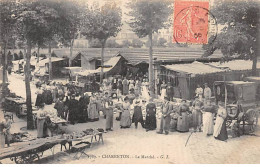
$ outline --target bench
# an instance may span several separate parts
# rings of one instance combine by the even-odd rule
[[[87,142],[82,142],[78,143],[76,145],[72,146],[71,150],[72,152],[76,152],[75,156],[73,157],[79,160],[82,155],[87,155],[85,152],[85,151],[88,147],[89,149],[91,145],[91,143]],[[80,156],[78,157],[77,158],[78,154],[80,154]]]

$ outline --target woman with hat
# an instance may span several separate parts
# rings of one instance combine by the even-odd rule
[[[195,99],[192,104],[192,127],[195,129],[193,130],[197,130],[199,127],[199,131],[201,131],[202,117],[201,107],[203,106],[203,102],[200,100],[198,96],[196,96]]]
[[[179,116],[177,122],[177,131],[182,132],[188,132],[189,130],[189,121],[188,117],[189,107],[186,103],[186,100],[182,100],[181,104],[179,108],[178,114]]]
[[[94,93],[92,91],[92,96],[90,98],[90,102],[88,108],[88,115],[89,121],[93,121],[91,122],[95,121],[95,117],[97,112],[98,112],[97,109],[96,97]]]
[[[110,96],[106,102],[105,102],[106,118],[106,131],[113,131],[113,121],[114,109],[113,111],[114,107],[113,102],[111,97]]]
[[[145,125],[146,131],[153,130],[155,130],[157,126],[156,123],[156,106],[154,102],[153,103],[153,99],[152,96],[149,100],[149,102],[146,106],[146,116]]]
[[[126,97],[125,96],[124,101],[122,105],[122,113],[120,123],[121,128],[130,128],[131,124],[130,108],[130,105],[128,97]]]
[[[127,95],[129,90],[128,83],[128,81],[125,77],[122,83],[123,85],[123,95]]]
[[[41,88],[36,92],[37,96],[36,99],[35,106],[39,107],[40,105],[44,104],[44,100],[43,91]]]
[[[214,115],[213,117],[214,110],[214,106],[212,105],[210,100],[206,100],[205,103],[204,107],[203,108],[203,133],[208,136],[212,135],[213,133],[213,127],[214,121],[213,123]]]
[[[220,101],[218,103],[219,107],[218,110],[215,124],[214,128],[214,132],[213,135],[215,138],[216,139],[224,141],[228,139],[227,129],[226,126],[226,122],[227,112],[224,106],[224,103]]]
[[[140,99],[136,99],[134,105],[134,111],[132,119],[132,123],[135,123],[135,127],[137,130],[138,124],[138,123],[142,123],[141,124],[144,129],[144,123],[143,119],[142,110],[140,102]]]

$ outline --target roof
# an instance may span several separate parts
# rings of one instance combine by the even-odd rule
[[[254,82],[250,82],[240,81],[217,81],[218,83],[222,83],[226,82],[228,84],[240,85],[249,84],[256,84]]]
[[[167,69],[172,70],[178,72],[190,74],[200,75],[202,74],[206,74],[222,72],[226,71],[215,67],[213,67],[196,61],[190,64],[179,64],[167,65],[163,66]]]
[[[254,63],[250,60],[234,60],[232,61],[225,62],[223,63],[219,62],[215,62],[209,63],[207,64],[220,68],[226,68],[230,70],[238,71],[245,70],[251,70],[252,68],[252,64]],[[257,68],[260,69],[260,65],[258,62],[257,64]]]
[[[104,62],[104,65],[108,66],[112,66],[108,68],[103,68],[103,72],[107,72],[111,70],[118,62],[121,58],[123,56],[116,56],[109,59],[109,60]],[[101,72],[101,68],[100,66],[97,70],[96,68],[97,71]]]
[[[39,66],[45,66],[46,63],[49,63],[49,58],[45,58],[47,59],[44,59],[40,61],[39,62]],[[55,62],[60,61],[65,59],[63,58],[51,57],[51,62]]]
[[[179,47],[175,47],[171,48],[153,48],[153,58],[157,61],[172,61],[187,60],[192,59],[192,60],[201,58],[204,52],[205,51],[201,48]],[[144,62],[148,63],[149,61],[149,49],[147,48],[105,48],[104,53],[104,60],[106,61],[108,60],[119,53],[127,60],[132,64],[135,65],[141,63],[139,62]],[[72,60],[73,59],[79,54],[83,55],[86,59],[93,58],[100,58],[101,56],[101,48],[74,48],[72,53],[72,57],[70,58],[70,49],[68,48],[61,48],[57,49],[53,48],[51,53],[55,53],[56,56],[60,58],[66,57],[71,59]],[[220,58],[224,55],[218,50],[217,50],[209,57],[212,58]],[[48,49],[40,49],[40,53],[48,53]],[[14,50],[15,53],[19,53],[20,50]]]

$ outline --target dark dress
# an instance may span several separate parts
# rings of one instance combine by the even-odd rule
[[[78,119],[79,105],[77,100],[75,99],[71,99],[70,101],[69,99],[68,106],[69,114],[69,118],[68,118],[71,123],[74,124]]]
[[[63,111],[64,113],[64,102],[59,100],[58,101],[57,100],[54,106],[54,107],[57,111],[58,117],[61,117],[65,119],[64,115]]]
[[[44,104],[44,97],[42,93],[38,93],[40,94],[37,94],[35,105],[36,106],[42,106],[40,105]]]
[[[228,138],[227,130],[226,125],[226,119],[225,119],[222,125],[221,129],[220,134],[216,137],[215,138],[222,141],[226,141]]]
[[[80,97],[79,102],[79,122],[86,122],[88,119],[88,112],[87,110],[89,102],[89,97],[85,97],[84,95],[84,97]]]
[[[145,128],[148,130],[155,130],[157,128],[156,121],[156,105],[153,103],[148,103],[146,107],[146,113]]]
[[[134,106],[134,113],[132,119],[132,123],[135,123],[136,128],[138,123],[139,122],[140,122],[143,128],[144,124],[142,112],[141,106]]]
[[[45,104],[49,105],[52,104],[53,100],[52,96],[52,92],[50,90],[46,90],[45,92],[44,90],[44,98]]]

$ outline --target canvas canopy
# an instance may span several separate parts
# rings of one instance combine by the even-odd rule
[[[210,66],[211,65],[207,65],[200,62],[194,61],[196,62],[194,62],[190,64],[180,64],[166,65],[164,66],[166,69],[182,73],[197,75],[200,75],[214,73],[224,72],[225,70]]]
[[[209,63],[208,64],[215,67],[225,69],[225,68],[231,70],[236,71],[240,70],[238,71],[245,70],[251,70],[252,68],[253,62],[249,60],[232,60],[234,61],[222,62],[224,63],[219,62],[215,62]],[[257,65],[257,69],[260,69],[260,65],[258,62]]]

